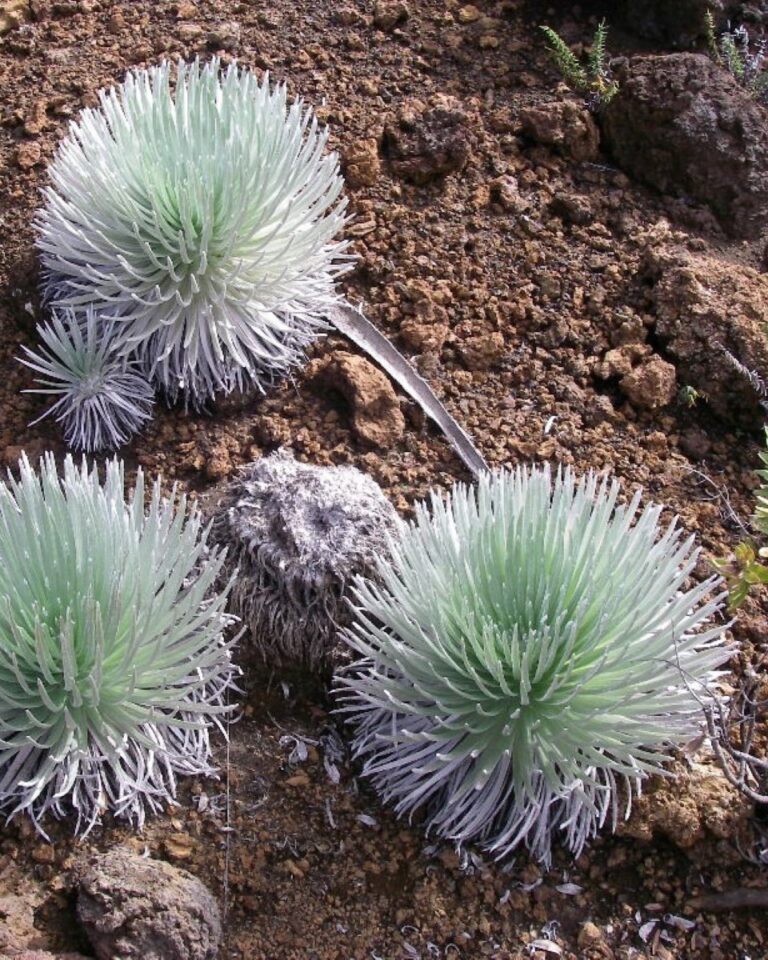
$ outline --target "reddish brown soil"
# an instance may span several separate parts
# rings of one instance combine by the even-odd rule
[[[519,111],[564,95],[541,50],[536,22],[517,0],[480,4],[479,19],[452,0],[411,0],[407,19],[379,17],[375,27],[370,0],[178,3],[106,0],[57,3],[32,0],[35,19],[0,40],[0,298],[0,460],[11,467],[21,452],[64,451],[54,424],[27,425],[43,410],[38,398],[18,392],[32,385],[30,373],[13,359],[32,341],[38,312],[32,221],[52,153],[78,109],[94,103],[97,88],[121,80],[126,67],[216,51],[274,75],[319,109],[349,170],[354,246],[360,263],[344,284],[349,299],[366,302],[369,317],[401,344],[494,466],[543,459],[617,474],[628,494],[639,484],[699,535],[706,555],[725,556],[740,538],[733,516],[749,517],[760,433],[716,418],[705,403],[631,406],[611,371],[604,380],[596,369],[609,349],[637,340],[654,350],[652,305],[641,265],[658,246],[709,253],[733,264],[758,264],[753,248],[725,244],[708,217],[631,184],[603,155],[577,161],[520,137]],[[685,905],[697,893],[768,884],[764,869],[746,862],[736,850],[737,830],[712,833],[707,821],[728,821],[722,810],[689,809],[667,819],[687,835],[646,840],[602,838],[574,865],[562,852],[546,877],[522,855],[506,869],[473,857],[463,861],[447,846],[430,847],[416,825],[397,824],[344,761],[338,785],[326,773],[321,747],[310,744],[307,760],[291,765],[285,734],[319,739],[329,719],[323,693],[254,673],[248,677],[245,718],[232,728],[231,752],[217,751],[228,780],[184,785],[181,804],[137,836],[109,824],[79,845],[68,839],[69,824],[53,825],[53,848],[39,842],[26,823],[11,823],[0,832],[0,894],[34,890],[39,946],[88,950],[78,938],[67,884],[68,868],[90,843],[103,849],[124,840],[186,867],[209,883],[227,913],[225,957],[275,960],[460,957],[709,958],[766,957],[768,929],[759,911],[697,915]],[[265,398],[228,399],[210,417],[165,409],[122,456],[198,492],[233,474],[239,465],[285,444],[312,463],[353,463],[373,475],[403,512],[430,488],[469,478],[460,463],[407,400],[401,401],[407,430],[392,447],[364,448],[351,429],[350,410],[340,394],[300,373]],[[385,127],[401,112],[417,113],[435,99],[465,114],[466,166],[425,184],[412,184],[375,155]],[[766,633],[761,603],[750,599],[733,630],[747,658]],[[318,358],[349,347],[332,336],[316,349]],[[684,931],[662,917],[689,914],[696,927]],[[199,812],[190,800],[204,792],[209,806]],[[581,892],[557,891],[566,879]]]

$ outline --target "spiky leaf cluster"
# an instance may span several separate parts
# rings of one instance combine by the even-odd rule
[[[230,609],[241,618],[250,633],[250,646],[260,660],[286,666],[306,666],[324,673],[339,657],[338,629],[350,621],[348,598],[350,584],[356,575],[374,576],[377,560],[388,553],[390,540],[401,528],[396,512],[374,480],[352,467],[321,467],[297,462],[289,453],[281,451],[245,467],[238,478],[228,485],[212,510],[212,537],[229,548],[224,574],[238,570],[230,598]]]
[[[112,325],[98,318],[93,308],[89,306],[82,320],[72,308],[54,309],[49,323],[38,325],[37,332],[44,345],[38,353],[23,346],[27,358],[20,361],[39,374],[36,381],[40,386],[28,392],[57,397],[50,408],[33,424],[52,414],[62,425],[65,441],[69,447],[88,452],[117,448],[129,440],[151,417],[153,390],[134,362],[130,362],[116,353],[111,336]]]
[[[585,95],[588,107],[596,110],[610,101],[619,89],[617,82],[611,79],[607,51],[607,43],[608,27],[605,21],[601,21],[596,29],[586,64],[582,63],[556,31],[548,26],[540,26],[546,38],[548,51],[555,65],[566,83],[574,90]]]
[[[145,376],[171,399],[183,392],[187,401],[199,406],[215,394],[246,386],[264,387],[300,360],[304,347],[324,329],[323,310],[335,301],[334,280],[349,265],[344,243],[333,240],[344,221],[345,202],[338,200],[342,186],[337,155],[325,152],[328,135],[301,101],[288,102],[285,85],[273,86],[234,64],[221,71],[219,59],[132,71],[120,85],[100,93],[100,107],[83,111],[59,149],[50,168],[51,185],[36,224],[49,301],[83,315],[91,308],[110,325],[120,355],[138,361]]]
[[[483,475],[476,489],[458,486],[445,503],[435,494],[395,546],[393,561],[380,564],[377,583],[359,582],[355,593],[356,619],[344,636],[359,660],[339,677],[340,696],[355,730],[354,750],[385,801],[393,802],[398,815],[425,809],[430,830],[459,842],[479,841],[501,858],[523,843],[546,864],[556,837],[576,854],[607,820],[616,823],[622,784],[628,801],[646,774],[663,769],[666,745],[682,743],[696,732],[707,684],[727,657],[721,626],[705,626],[720,606],[716,577],[691,587],[686,584],[698,558],[691,539],[683,540],[674,522],[661,531],[659,506],[617,505],[619,486],[589,474],[578,483],[568,469],[552,479],[548,468],[519,469]]]
[[[146,503],[141,470],[134,489],[126,500],[122,462],[110,461],[102,484],[96,468],[66,458],[62,477],[49,453],[36,474],[25,457],[19,463],[19,478],[0,484],[0,808],[8,814],[24,811],[37,822],[49,811],[58,816],[76,811],[78,831],[90,828],[105,808],[140,825],[147,811],[160,809],[174,794],[177,774],[211,774],[209,730],[229,709],[224,700],[235,673],[224,632],[234,619],[224,612],[227,590],[212,590],[222,563],[222,554],[208,549],[199,513],[162,496],[156,481]]]

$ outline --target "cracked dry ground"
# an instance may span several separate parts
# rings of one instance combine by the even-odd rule
[[[32,221],[48,163],[71,118],[132,66],[217,51],[282,80],[318,109],[343,160],[354,221],[347,232],[359,261],[344,290],[409,355],[494,465],[549,460],[617,475],[628,496],[639,485],[700,537],[705,556],[725,556],[740,538],[734,517],[748,518],[760,439],[757,414],[719,419],[706,401],[687,408],[675,399],[688,371],[672,364],[656,325],[704,313],[704,284],[712,286],[707,308],[728,316],[736,293],[765,317],[765,283],[753,247],[727,243],[702,212],[634,185],[603,156],[583,112],[558,86],[537,38],[538,15],[514,0],[469,9],[449,0],[413,0],[406,4],[283,2],[31,2],[32,18],[6,34],[0,48],[0,200],[1,458],[4,466],[62,444],[52,425],[27,426],[42,410],[38,398],[18,392],[32,383],[14,357],[32,340],[38,309]],[[183,785],[179,804],[136,836],[111,822],[76,844],[66,823],[51,826],[53,845],[42,843],[24,821],[0,829],[0,952],[14,944],[88,952],[76,928],[67,871],[82,854],[124,842],[185,867],[207,882],[226,910],[224,957],[277,960],[456,957],[705,958],[764,958],[768,930],[760,910],[704,914],[688,906],[696,895],[739,887],[766,887],[766,874],[739,854],[751,837],[746,810],[709,767],[680,760],[681,785],[653,782],[618,836],[600,838],[575,864],[561,852],[546,876],[522,855],[506,869],[472,856],[465,860],[383,811],[346,761],[336,784],[323,763],[330,708],[317,686],[252,670],[229,754],[218,744],[222,780]],[[353,463],[374,477],[404,514],[430,488],[469,478],[451,451],[409,402],[378,386],[366,418],[367,369],[342,340],[331,336],[316,348],[309,367],[266,397],[229,398],[208,417],[165,409],[122,455],[201,494],[245,463],[285,444],[313,464]],[[764,608],[751,598],[733,628],[747,661],[765,637]],[[556,127],[549,146],[525,136],[525,113],[539,107]],[[315,741],[297,763],[287,734]]]

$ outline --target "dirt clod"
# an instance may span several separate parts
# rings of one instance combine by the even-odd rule
[[[42,155],[41,145],[35,141],[27,141],[18,145],[16,152],[16,162],[21,169],[28,170],[40,163]]]
[[[38,902],[26,893],[22,895],[8,894],[0,897],[0,954],[14,955],[34,943],[38,935],[34,925],[34,909]]]
[[[501,361],[506,351],[504,338],[501,333],[495,332],[490,334],[486,334],[470,337],[458,344],[458,353],[469,370],[482,371],[488,370]]]
[[[351,424],[356,437],[366,445],[382,449],[389,448],[398,442],[404,433],[405,423],[395,391],[387,376],[370,362],[353,354],[337,351],[329,358],[313,367],[314,378],[323,385],[339,392],[344,396],[351,408]]]
[[[366,138],[346,151],[343,156],[343,165],[347,184],[352,188],[373,186],[377,181],[380,175],[381,167],[378,150],[378,141],[374,138]]]
[[[694,763],[687,769],[678,765],[674,781],[660,778],[634,802],[634,813],[628,821],[620,825],[619,833],[647,841],[655,834],[661,834],[680,847],[687,849],[702,841],[726,840],[739,837],[745,829],[752,810],[751,803],[730,785],[718,768],[708,764]]]
[[[591,114],[583,105],[574,101],[568,100],[551,102],[539,107],[528,108],[521,111],[519,118],[523,135],[538,143],[555,148],[564,155],[578,161],[594,161],[598,154],[600,139],[599,131]]]
[[[1,36],[18,27],[22,24],[30,19],[31,13],[29,0],[3,0],[0,3],[0,36]]]
[[[677,385],[675,367],[658,356],[652,356],[635,368],[620,381],[621,388],[636,409],[652,411],[668,405],[675,399],[677,392]]]
[[[394,117],[390,118],[385,125],[383,146],[384,152],[394,173],[398,176],[419,184],[462,170],[470,157],[471,149],[467,114],[456,98],[439,95],[428,105],[416,100],[404,104]]]
[[[725,357],[725,349],[750,371],[756,371],[761,378],[768,374],[768,343],[765,332],[768,327],[768,277],[751,268],[721,261],[714,257],[669,247],[651,248],[644,260],[644,275],[652,284],[650,295],[655,313],[655,334],[664,342],[665,351],[674,359],[680,383],[693,386],[706,396],[709,407],[721,416],[732,418],[742,411],[746,419],[754,420],[757,415],[759,397],[747,379],[738,373]]]
[[[373,17],[374,26],[386,33],[393,31],[399,25],[405,22],[409,16],[409,10],[408,5],[400,0],[381,0],[374,6]]]

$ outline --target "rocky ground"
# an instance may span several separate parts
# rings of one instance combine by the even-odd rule
[[[48,163],[71,118],[131,66],[216,52],[280,79],[316,107],[341,155],[354,219],[347,232],[359,261],[344,290],[408,355],[495,466],[544,459],[607,472],[669,507],[704,546],[698,574],[734,549],[750,519],[763,415],[751,386],[726,361],[723,346],[748,367],[768,374],[768,286],[764,240],[768,207],[768,151],[765,112],[702,56],[670,53],[701,41],[696,22],[705,5],[688,0],[683,25],[657,11],[665,4],[618,4],[612,42],[623,91],[598,120],[562,86],[545,54],[537,24],[550,21],[572,43],[586,42],[606,4],[542,7],[513,0],[462,5],[454,0],[282,2],[125,0],[1,0],[0,5],[0,371],[0,460],[12,467],[21,452],[65,451],[54,425],[27,426],[43,409],[17,356],[32,341],[39,310],[33,224]],[[561,852],[546,875],[524,858],[496,866],[471,851],[462,857],[383,811],[348,761],[321,687],[252,670],[230,746],[217,745],[222,780],[183,784],[178,804],[137,836],[109,822],[77,844],[67,823],[52,824],[50,846],[16,820],[0,830],[0,955],[31,949],[91,952],[75,916],[75,879],[89,857],[123,844],[186,869],[209,885],[223,914],[223,957],[256,960],[451,958],[691,958],[755,960],[768,955],[764,909],[702,910],[696,898],[736,890],[768,891],[765,867],[745,857],[761,850],[759,820],[705,758],[678,757],[679,784],[652,783],[617,837],[601,839],[575,863]],[[208,416],[164,409],[122,456],[202,494],[240,466],[284,445],[314,464],[353,463],[375,478],[403,514],[430,489],[469,479],[464,468],[419,412],[347,344],[333,335],[316,348],[307,368],[263,398],[229,398]],[[759,595],[746,601],[733,628],[735,677],[764,645],[766,606]],[[761,4],[711,4],[760,26]]]

